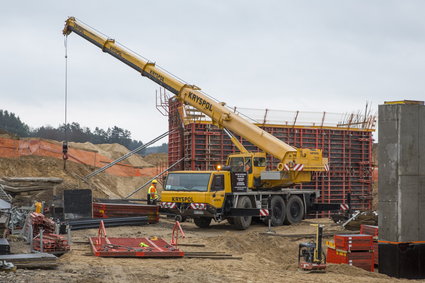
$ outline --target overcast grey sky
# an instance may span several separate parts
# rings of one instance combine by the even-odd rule
[[[0,109],[6,109],[16,113],[32,127],[47,125],[57,126],[63,122],[64,86],[64,38],[61,31],[68,15],[76,17],[150,59],[190,83],[198,85],[209,94],[231,106],[310,111],[349,112],[364,108],[366,101],[371,101],[374,108],[385,101],[402,99],[425,100],[425,1],[391,0],[344,1],[336,0],[309,1],[305,0],[279,1],[175,1],[60,1],[2,1],[0,12]],[[168,120],[155,109],[155,91],[159,87],[135,71],[73,33],[69,38],[69,120],[91,128],[116,125],[130,130],[134,138],[146,142],[167,130]]]

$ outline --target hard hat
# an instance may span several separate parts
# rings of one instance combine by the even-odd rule
[[[156,184],[157,182],[157,180],[155,178],[153,181],[152,179],[152,184]]]

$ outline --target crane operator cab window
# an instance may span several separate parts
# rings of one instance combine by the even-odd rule
[[[243,172],[252,173],[252,159],[249,157],[234,157],[230,158],[230,168],[231,172]]]
[[[254,166],[257,167],[266,167],[266,158],[262,157],[254,157]]]
[[[244,158],[242,157],[231,157],[230,160],[229,164],[231,172],[243,172],[244,170],[243,171]]]

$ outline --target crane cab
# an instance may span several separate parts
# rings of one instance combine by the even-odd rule
[[[242,153],[229,155],[226,164],[229,169],[230,167],[230,172],[246,172],[248,177],[247,183],[249,188],[259,187],[261,184],[260,178],[261,172],[266,170],[267,166],[267,161],[265,152],[256,152],[254,153]]]

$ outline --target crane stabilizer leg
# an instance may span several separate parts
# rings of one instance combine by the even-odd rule
[[[88,181],[88,179],[104,171],[118,163],[128,158],[136,153],[153,144],[158,141],[167,136],[171,133],[175,131],[174,129],[172,132],[168,131],[159,136],[152,140],[147,143],[140,146],[126,154],[113,161],[102,167],[83,177],[83,181]]]

